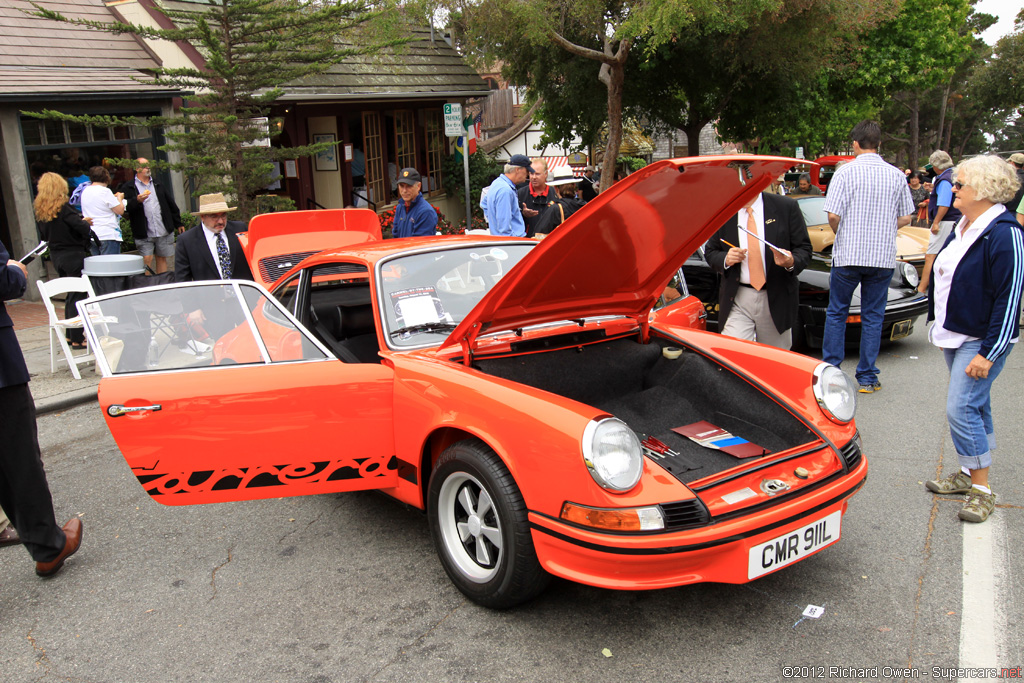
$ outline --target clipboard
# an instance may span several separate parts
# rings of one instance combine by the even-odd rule
[[[770,248],[789,257],[793,254],[788,250],[778,247],[766,239],[752,232],[741,226],[737,225],[738,229],[746,233],[750,236],[760,241]]]

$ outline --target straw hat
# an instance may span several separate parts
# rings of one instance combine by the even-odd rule
[[[235,211],[238,207],[229,207],[225,199],[223,194],[219,193],[201,195],[199,201],[199,208],[196,215],[214,214]]]

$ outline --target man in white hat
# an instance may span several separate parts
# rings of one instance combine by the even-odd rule
[[[237,208],[228,206],[222,193],[201,195],[197,213],[202,223],[188,230],[179,237],[175,249],[175,281],[180,282],[203,280],[238,279],[254,280],[253,276],[237,236],[238,232],[246,232],[247,224],[241,221],[227,221],[227,214]]]

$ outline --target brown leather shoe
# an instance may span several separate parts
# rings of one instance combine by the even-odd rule
[[[22,542],[16,530],[12,526],[8,526],[0,532],[0,547],[2,547],[21,544]]]
[[[49,562],[36,562],[36,574],[41,577],[49,577],[55,575],[62,567],[66,559],[75,553],[79,548],[81,541],[83,530],[82,522],[77,518],[73,518],[64,525],[63,529],[66,536],[66,542],[64,548],[54,560]]]

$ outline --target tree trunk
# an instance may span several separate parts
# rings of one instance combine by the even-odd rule
[[[686,126],[683,129],[687,137],[688,147],[688,156],[700,156],[700,135],[705,123],[700,121],[699,123]]]
[[[614,183],[615,166],[622,137],[622,103],[624,80],[624,66],[633,41],[629,38],[621,40],[613,54],[611,39],[606,35],[602,52],[577,45],[566,39],[556,32],[551,31],[550,39],[571,53],[601,62],[598,79],[608,88],[608,140],[602,165],[600,191],[604,191]]]
[[[920,109],[920,101],[918,92],[912,94],[910,105],[910,122],[909,120],[910,136],[907,166],[916,171],[920,157],[919,117]]]
[[[950,103],[949,120],[947,124],[947,130],[945,134],[945,138],[944,143],[941,149],[948,150],[950,146],[951,142],[952,129],[954,112],[955,112],[955,103]],[[940,139],[942,135],[942,130],[940,127]]]
[[[947,83],[943,91],[943,96],[942,101],[940,104],[940,111],[939,120],[937,128],[936,147],[938,148],[942,148],[941,144],[942,140],[944,127],[945,123],[946,111],[949,100],[950,92],[950,83]]]
[[[602,67],[602,74],[607,77],[606,82],[608,93],[607,101],[608,115],[608,137],[602,164],[600,190],[602,192],[614,183],[616,164],[619,149],[621,145],[622,135],[622,101],[624,81],[624,63],[619,62],[611,64],[605,63]]]

